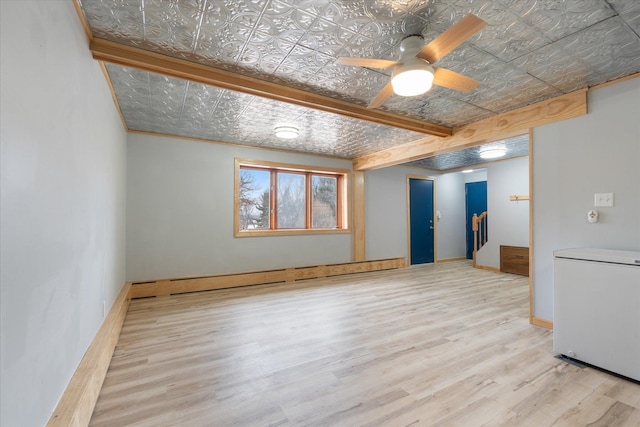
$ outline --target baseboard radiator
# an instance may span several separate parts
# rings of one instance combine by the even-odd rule
[[[321,265],[242,273],[214,275],[194,277],[163,279],[132,282],[130,298],[139,298],[163,296],[184,293],[256,285],[294,282],[302,280],[333,277],[358,273],[387,270],[402,268],[406,266],[405,257],[378,260]]]

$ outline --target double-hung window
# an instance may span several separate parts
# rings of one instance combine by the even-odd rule
[[[343,170],[236,159],[235,172],[235,236],[330,233],[340,233],[349,232],[348,221],[348,171]]]

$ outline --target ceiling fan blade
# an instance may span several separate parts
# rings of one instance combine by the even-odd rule
[[[488,24],[484,21],[471,13],[441,34],[424,47],[416,56],[427,61],[432,64],[446,55],[468,39],[485,26]]]
[[[385,69],[390,68],[399,64],[398,62],[388,60],[380,59],[359,58],[345,57],[340,57],[336,60],[335,64],[367,67],[372,68]]]
[[[434,77],[433,84],[463,92],[469,92],[478,87],[479,81],[447,69],[434,67]]]
[[[393,88],[390,81],[378,94],[371,102],[366,108],[376,108],[380,106],[394,93]]]

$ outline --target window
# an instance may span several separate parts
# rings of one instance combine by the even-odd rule
[[[235,222],[235,236],[243,236],[349,232],[348,221],[347,185],[348,171],[245,160],[236,159]]]
[[[278,229],[302,229],[306,228],[306,187],[305,182],[307,177],[306,174],[292,173],[288,173],[276,170],[275,174],[277,178],[276,194],[277,200],[276,220]]]
[[[330,176],[313,175],[311,178],[312,198],[312,224],[313,228],[333,228],[337,227],[337,219],[336,215],[337,201],[337,194],[338,186],[336,177]]]

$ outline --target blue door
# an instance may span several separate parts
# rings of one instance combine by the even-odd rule
[[[472,219],[474,213],[478,215],[487,210],[487,181],[479,181],[481,182],[465,183],[465,190],[466,216],[466,259],[473,259],[473,242]]]
[[[433,201],[433,180],[425,179],[417,179],[409,178],[410,242],[410,264],[434,263],[434,236],[435,231]]]

